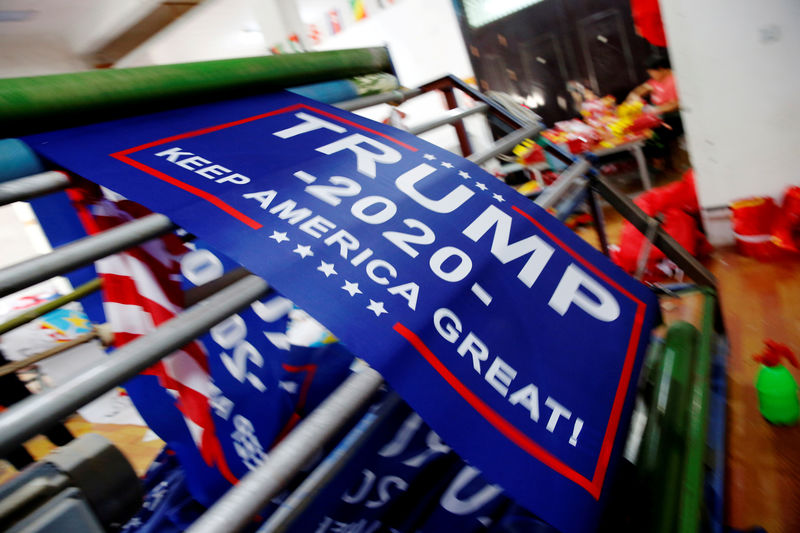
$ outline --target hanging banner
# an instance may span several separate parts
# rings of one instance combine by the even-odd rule
[[[161,213],[259,275],[333,332],[351,352],[371,363],[452,449],[527,508],[563,531],[589,531],[596,522],[607,479],[622,444],[639,367],[657,311],[655,296],[547,213],[470,162],[411,135],[289,93],[276,93],[37,135],[26,139],[35,150],[59,165]]]

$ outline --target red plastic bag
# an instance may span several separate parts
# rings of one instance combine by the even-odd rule
[[[764,261],[776,260],[786,254],[773,242],[772,233],[773,225],[779,210],[771,197],[753,197],[733,202],[731,206],[733,231],[736,241],[737,250],[740,254]]]
[[[680,181],[642,193],[634,201],[645,213],[651,216],[662,215],[662,228],[695,257],[709,253],[710,247],[704,235],[699,229],[696,218],[699,208],[695,191],[693,171],[688,170]],[[624,221],[618,249],[612,253],[611,259],[630,274],[636,271],[642,247],[646,242],[645,236],[627,221]],[[651,280],[659,276],[659,272],[655,265],[665,259],[664,254],[655,247],[650,247],[645,272]]]
[[[800,252],[800,187],[794,186],[788,188],[785,194],[782,207],[776,216],[772,228],[772,235],[771,242],[778,247],[784,250],[795,253]]]
[[[626,133],[636,135],[651,129],[657,128],[662,124],[662,120],[658,116],[651,114],[643,114],[634,120],[634,122],[627,128]]]
[[[635,199],[635,203],[649,215],[652,216],[669,208],[678,208],[692,214],[699,214],[699,205],[695,190],[694,171],[690,169],[683,176],[681,180],[659,187],[652,189],[641,194]]]

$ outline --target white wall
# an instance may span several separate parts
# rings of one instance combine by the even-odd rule
[[[398,0],[395,4],[381,10],[368,10],[368,18],[356,22],[344,16],[343,31],[326,39],[314,49],[325,50],[379,46],[387,46],[400,82],[405,87],[416,87],[449,74],[465,79],[473,78],[473,72],[452,4],[449,0]],[[408,115],[406,121],[409,126],[425,122],[444,112],[446,108],[443,97],[435,92],[411,100],[401,105],[400,109]],[[465,121],[474,150],[478,150],[492,143],[484,117],[474,116]],[[460,153],[457,137],[452,127],[443,127],[421,135],[425,139],[453,152]],[[389,106],[380,106],[358,112],[363,116],[380,121],[389,115]],[[316,0],[310,4],[324,14],[326,4],[344,10],[335,0]],[[303,17],[312,17],[307,5]]]
[[[345,27],[341,33],[328,38],[315,49],[324,50],[388,45],[400,81],[406,86],[413,87],[450,73],[463,78],[473,77],[473,73],[452,5],[449,0],[399,0],[396,4],[384,10],[375,12],[366,19]]]
[[[800,61],[800,0],[663,0],[661,5],[673,66],[676,74],[689,151],[696,174],[700,204],[706,208],[723,206],[735,199],[752,195],[770,195],[779,198],[786,185],[800,183]]]
[[[77,54],[87,54],[95,51],[126,30],[160,4],[162,0],[85,0],[76,6],[74,0],[55,0],[59,3],[65,3],[73,9],[80,8],[80,17],[71,18],[70,23],[65,25],[63,30],[72,51]]]
[[[33,76],[64,73],[86,70],[89,66],[70,50],[68,43],[62,36],[56,35],[45,36],[37,35],[12,35],[0,33],[0,78],[7,78]]]
[[[103,45],[136,22],[162,0],[82,0],[78,3],[74,0],[0,0],[0,8],[7,10],[29,10],[33,13],[24,21],[0,22],[0,77],[12,77],[64,73],[85,70],[92,66],[81,58]]]
[[[115,67],[128,67],[158,64],[168,64],[263,55],[268,54],[264,36],[258,23],[254,6],[254,0],[207,0],[188,12],[129,54],[116,63]]]

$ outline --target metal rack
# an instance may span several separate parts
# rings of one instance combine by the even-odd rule
[[[0,414],[0,455],[38,433],[58,419],[132,377],[263,295],[269,287],[261,278],[246,273],[190,307],[153,332],[118,349],[116,356],[63,384],[19,403]],[[192,533],[239,531],[289,482],[312,455],[324,446],[364,408],[383,384],[380,374],[366,367],[346,380],[270,452],[267,460],[230,490],[189,529]],[[338,103],[341,109],[354,110],[382,103],[398,103],[431,91],[442,91],[449,110],[444,114],[410,130],[414,135],[446,125],[454,127],[464,156],[480,165],[539,132],[541,124],[527,123],[454,77],[446,77],[417,89],[393,91]],[[0,297],[177,229],[165,215],[154,214],[55,249],[52,253],[0,270]],[[566,209],[586,199],[593,213],[603,252],[608,253],[608,246],[598,199],[602,197],[640,230],[647,228],[650,219],[625,196],[619,194],[587,160],[570,156],[553,145],[545,148],[570,166],[536,201],[541,207]],[[262,531],[280,531],[288,525],[302,507],[337,469],[342,467],[372,425],[399,399],[386,400],[379,411],[368,413],[329,458],[324,461],[288,499],[289,503],[264,524]],[[71,182],[64,173],[52,171],[0,183],[0,206],[67,188]],[[714,277],[659,227],[654,234],[653,243],[699,284],[714,286]],[[507,133],[484,151],[474,153],[462,119],[484,112]],[[456,89],[476,100],[477,105],[468,109],[457,108]],[[56,121],[61,128],[71,124],[70,114],[65,111]],[[390,70],[383,61],[370,67],[378,71]],[[284,68],[292,71],[291,61],[285,61]],[[336,77],[330,71],[319,79]]]

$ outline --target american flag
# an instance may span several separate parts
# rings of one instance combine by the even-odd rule
[[[169,234],[96,262],[97,273],[103,278],[104,308],[107,319],[114,331],[114,346],[119,347],[153,330],[179,313],[184,308],[183,295],[180,284],[180,257],[188,251],[178,235]],[[174,398],[192,437],[207,465],[216,468],[232,484],[238,480],[229,469],[220,443],[216,434],[209,401],[213,384],[210,376],[206,351],[200,342],[194,341],[142,372],[157,377],[160,383]],[[83,187],[69,190],[69,194],[88,233],[96,233],[150,214],[149,210],[108,190],[88,184]]]

